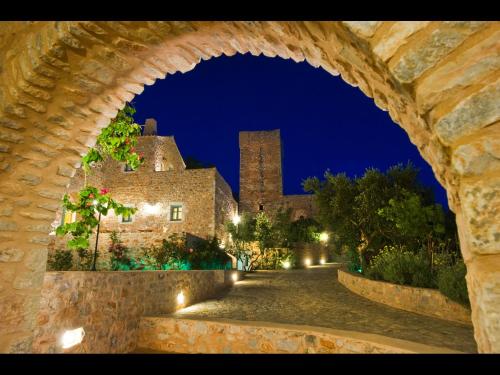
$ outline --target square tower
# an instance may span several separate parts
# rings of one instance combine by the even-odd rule
[[[282,172],[282,163],[281,159],[282,153],[281,144],[280,129],[268,131],[243,131],[239,133],[240,163],[240,211],[254,214],[260,211],[268,212],[272,212],[280,205],[283,195]]]

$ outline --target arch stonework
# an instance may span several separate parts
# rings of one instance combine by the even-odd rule
[[[248,53],[304,61],[341,77],[348,83],[360,89],[406,131],[447,191],[450,207],[456,213],[462,252],[467,266],[467,282],[471,303],[475,336],[480,352],[500,352],[500,236],[498,211],[500,207],[500,105],[500,22],[306,22],[44,22],[3,22],[0,29],[0,352],[29,352],[46,262],[50,226],[65,189],[81,158],[101,130],[126,102],[142,92],[144,87],[169,74],[190,71],[201,61],[224,54]]]

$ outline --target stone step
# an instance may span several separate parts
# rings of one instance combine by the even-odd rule
[[[245,321],[218,319],[207,320],[184,318],[180,319],[170,316],[141,318],[138,335],[137,350],[146,350],[157,353],[201,353],[205,354],[226,353],[286,353],[290,354],[309,353],[461,353],[450,349],[431,346],[413,342],[372,334],[319,327],[263,322]]]

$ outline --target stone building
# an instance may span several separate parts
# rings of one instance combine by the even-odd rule
[[[292,218],[297,219],[301,217],[312,217],[315,211],[312,195],[284,195],[282,177],[282,157],[283,153],[279,129],[268,131],[243,131],[239,133],[240,161],[240,189],[239,208],[240,212],[248,212],[254,214],[262,211],[271,215],[279,209],[292,209]]]
[[[136,213],[130,217],[116,216],[113,211],[101,219],[99,242],[99,249],[104,255],[110,242],[109,238],[111,231],[118,231],[124,244],[134,249],[161,244],[162,240],[174,233],[186,233],[189,238],[205,238],[216,236],[222,239],[226,238],[225,225],[237,212],[237,203],[233,197],[231,189],[224,179],[215,168],[187,169],[173,136],[156,136],[156,122],[152,119],[148,119],[144,127],[143,136],[139,137],[136,149],[138,153],[143,153],[145,161],[135,172],[123,164],[109,158],[92,170],[86,181],[95,187],[109,189],[114,199],[123,204],[138,208]],[[80,168],[68,187],[69,194],[76,193],[82,187],[84,174]],[[70,222],[76,218],[73,213],[65,213],[60,210],[52,226],[57,227],[65,220]],[[50,247],[57,248],[64,248],[68,238],[54,237]],[[95,241],[92,237],[91,244]]]

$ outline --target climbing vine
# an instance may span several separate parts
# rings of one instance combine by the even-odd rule
[[[96,147],[90,149],[88,153],[82,158],[82,167],[85,176],[83,188],[79,192],[76,200],[72,201],[69,195],[65,194],[63,201],[63,206],[66,211],[77,212],[77,221],[70,223],[64,223],[56,228],[56,234],[60,236],[71,234],[72,238],[67,244],[69,248],[80,252],[90,247],[89,239],[99,223],[100,214],[106,216],[110,210],[114,210],[116,215],[130,215],[136,212],[136,208],[126,206],[113,200],[109,189],[104,188],[100,189],[87,184],[87,175],[96,164],[110,157],[115,160],[128,164],[134,171],[144,162],[144,156],[136,152],[137,138],[141,133],[140,126],[134,122],[133,116],[136,110],[128,103],[101,133],[97,138]]]

